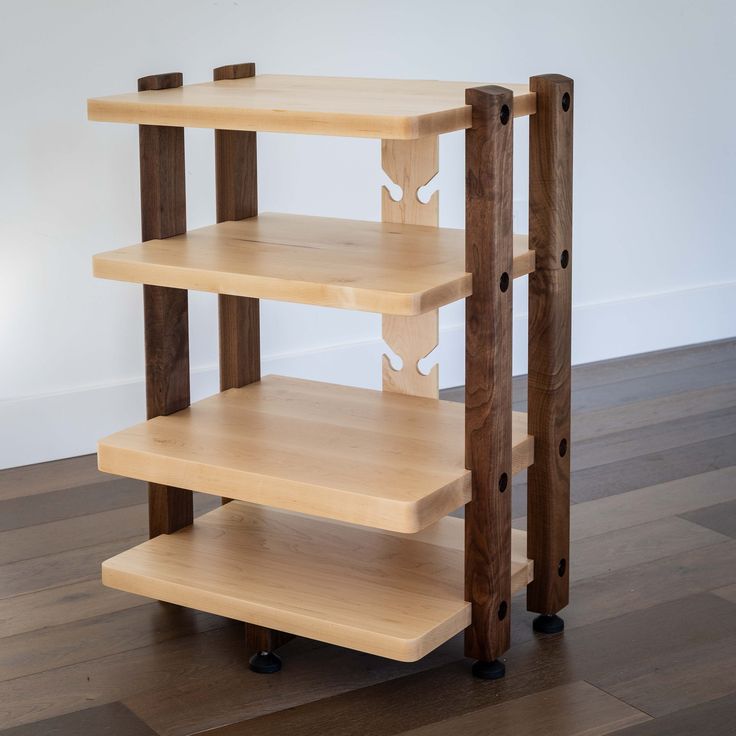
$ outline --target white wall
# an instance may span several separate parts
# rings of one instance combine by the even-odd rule
[[[91,254],[139,240],[136,127],[85,122],[85,98],[133,90],[137,76],[180,69],[187,82],[208,81],[213,66],[255,60],[260,72],[522,82],[534,73],[561,72],[576,79],[574,321],[574,360],[582,362],[735,335],[736,331],[736,245],[726,214],[734,208],[736,157],[733,129],[736,18],[730,1],[534,1],[384,2],[267,0],[231,2],[156,0],[0,2],[0,67],[4,76],[0,122],[0,442],[0,468],[93,451],[95,438],[143,417],[141,288],[91,279]],[[378,219],[381,176],[378,141],[261,134],[259,141],[260,209]],[[377,316],[266,302],[262,326],[265,369],[367,385],[378,385],[381,347]],[[188,222],[194,228],[214,221],[212,131],[187,131]],[[195,397],[216,390],[215,297],[191,294],[191,345]],[[441,140],[441,224],[463,226],[463,135],[454,133]],[[442,311],[441,385],[462,383],[462,310],[456,305]],[[518,227],[526,223],[526,122],[516,121]],[[516,372],[525,371],[525,284],[516,283]]]

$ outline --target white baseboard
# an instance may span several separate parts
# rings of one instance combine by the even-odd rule
[[[573,363],[577,364],[736,336],[736,281],[610,302],[576,305],[573,314]],[[142,377],[137,381],[112,384],[0,402],[0,469],[95,452],[96,439],[144,419],[144,386]],[[264,356],[263,373],[276,373],[374,388],[380,387],[380,357],[384,349],[383,341],[377,340],[336,345],[330,348],[276,356]],[[460,386],[464,380],[463,324],[442,327],[440,345],[431,358],[440,362],[440,383],[442,387]],[[218,381],[216,366],[206,366],[192,370],[192,399],[196,400],[217,391]],[[526,373],[526,315],[515,315],[514,373]]]

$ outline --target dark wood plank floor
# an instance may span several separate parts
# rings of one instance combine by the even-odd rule
[[[267,677],[250,674],[244,663],[241,626],[213,615],[154,603],[100,586],[99,562],[146,537],[145,484],[98,474],[91,456],[0,472],[0,732],[4,735],[56,734],[181,735],[211,730],[212,736],[310,734],[373,736],[396,734],[530,735],[619,734],[626,736],[736,734],[736,339],[574,368],[572,591],[565,635],[544,639],[533,634],[522,596],[514,601],[512,637],[505,680],[493,683],[471,679],[459,636],[416,664],[402,664],[298,638],[283,648],[284,671]],[[525,524],[525,487],[523,474],[514,483],[514,511],[519,527]],[[524,409],[524,379],[514,379],[515,408]],[[198,495],[197,512],[217,506],[219,499]],[[445,391],[446,398],[461,398],[462,390]]]

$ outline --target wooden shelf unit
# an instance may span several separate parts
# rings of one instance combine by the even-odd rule
[[[136,93],[88,100],[89,119],[140,125],[142,242],[95,256],[95,276],[143,284],[146,351],[147,421],[99,441],[100,470],[149,481],[150,540],[103,563],[103,583],[126,591],[243,620],[252,670],[266,672],[281,668],[273,651],[295,634],[403,661],[414,661],[464,629],[466,656],[479,660],[472,672],[488,679],[504,674],[500,659],[510,644],[510,595],[522,589],[542,631],[569,600],[570,359],[572,80],[556,75],[533,77],[528,85],[481,86],[473,83],[256,75],[253,63],[216,68],[213,82],[186,86],[178,73],[141,78]],[[381,166],[403,192],[397,202],[383,189],[380,223],[257,212],[256,132],[281,132],[381,138]],[[403,361],[398,370],[383,356],[382,392],[277,376],[261,377],[259,299],[273,299],[381,313],[383,339]],[[216,292],[219,305],[220,393],[190,405],[187,290]],[[184,178],[184,127],[215,128],[217,224],[187,232]],[[466,306],[466,405],[439,401],[438,367],[423,373],[418,365],[438,344],[438,308],[463,298]],[[439,171],[438,134],[460,130],[466,135],[466,229],[439,228],[437,194],[424,203],[417,194]],[[529,274],[529,414],[511,412],[511,364],[513,279]],[[513,119],[530,114],[530,235],[512,234]],[[511,529],[512,476],[528,467],[528,533]],[[223,507],[193,519],[193,491],[223,495]],[[465,520],[446,515],[465,505]]]

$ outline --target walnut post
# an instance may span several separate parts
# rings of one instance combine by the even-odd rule
[[[569,595],[570,419],[572,188],[573,81],[557,74],[531,77],[530,88],[536,95],[536,113],[530,118],[529,242],[536,255],[536,270],[529,276],[529,338],[528,399],[529,431],[535,442],[534,463],[528,470],[528,556],[534,560],[534,581],[528,586],[527,609],[542,614],[535,622],[536,630],[550,632],[562,630],[562,620],[553,615],[568,604]]]
[[[255,216],[258,212],[257,189],[257,160],[256,133],[247,131],[215,130],[216,216],[218,222],[239,220]],[[220,391],[242,386],[260,380],[260,344],[259,299],[220,294],[218,298]],[[255,63],[244,63],[216,68],[213,72],[214,81],[253,77],[255,73]],[[223,498],[223,504],[232,499]]]
[[[216,214],[217,222],[240,220],[258,215],[257,178],[257,148],[256,133],[247,131],[215,130]],[[243,386],[261,379],[259,299],[220,294],[218,298],[219,326],[220,391]],[[259,653],[272,651],[290,639],[291,635],[246,623],[245,628],[246,650],[258,657]],[[255,63],[243,63],[216,68],[213,72],[214,81],[248,78],[255,75]],[[271,655],[267,660],[265,672],[276,671],[281,667],[277,657]],[[223,498],[223,504],[231,499]]]
[[[216,201],[217,222],[244,219],[258,214],[257,183],[256,132],[215,130]],[[259,300],[255,298],[219,295],[219,306],[220,389],[224,390],[249,384],[260,379],[260,351]],[[255,64],[247,63],[215,68],[213,75],[215,81],[251,77],[255,75]]]
[[[144,317],[146,368],[147,415],[149,419],[159,415],[167,415],[186,408],[190,402],[188,328],[188,301],[187,290],[144,285]],[[184,145],[184,129],[179,127],[140,125],[139,129],[142,227],[142,241],[165,238],[184,233],[186,228]],[[191,491],[149,483],[149,531],[151,538],[163,533],[171,533],[193,522],[193,500]],[[138,80],[138,91],[174,88],[183,84],[180,72],[145,77]]]
[[[513,93],[501,87],[488,86],[466,90],[466,103],[472,106],[472,127],[466,131],[466,269],[473,276],[473,292],[466,302],[466,347],[465,450],[466,466],[472,473],[472,499],[465,509],[465,596],[472,604],[472,622],[465,635],[465,655],[479,659],[473,670],[478,677],[493,678],[503,676],[503,664],[495,661],[510,645],[511,557],[511,486],[512,404],[511,397],[513,246],[512,218],[513,134]]]

